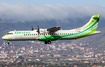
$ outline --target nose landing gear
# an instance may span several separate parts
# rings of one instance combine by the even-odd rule
[[[45,40],[45,42],[43,43],[47,44],[51,44],[51,40]]]
[[[6,44],[10,44],[10,41],[7,40],[8,43]]]

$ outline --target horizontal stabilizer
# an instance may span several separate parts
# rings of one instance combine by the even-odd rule
[[[102,32],[100,31],[95,31],[95,32],[90,34],[89,37],[91,35],[100,34]]]

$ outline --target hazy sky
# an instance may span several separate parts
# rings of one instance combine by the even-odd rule
[[[89,17],[90,15],[90,17],[95,14],[99,14],[103,17],[105,18],[105,0],[0,0],[0,22],[5,22],[9,21],[14,22],[22,21],[20,22],[28,21],[43,20],[52,20],[50,19],[60,20],[70,18],[75,19],[77,17],[82,18],[87,16]]]
[[[14,4],[18,2],[24,2],[30,4],[52,4],[52,5],[56,4],[60,4],[72,6],[77,5],[94,5],[105,6],[105,0],[0,0],[0,2],[12,4]]]

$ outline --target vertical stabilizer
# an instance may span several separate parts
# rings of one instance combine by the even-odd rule
[[[99,20],[101,15],[96,15],[92,16],[88,23],[86,23],[83,27],[82,25],[81,29],[85,29],[83,30],[88,29],[93,28],[91,30],[95,29],[94,30],[96,31],[97,29]]]

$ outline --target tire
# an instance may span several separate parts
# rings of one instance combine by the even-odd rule
[[[47,44],[51,44],[51,41],[49,40],[45,40],[45,42],[43,43]]]

